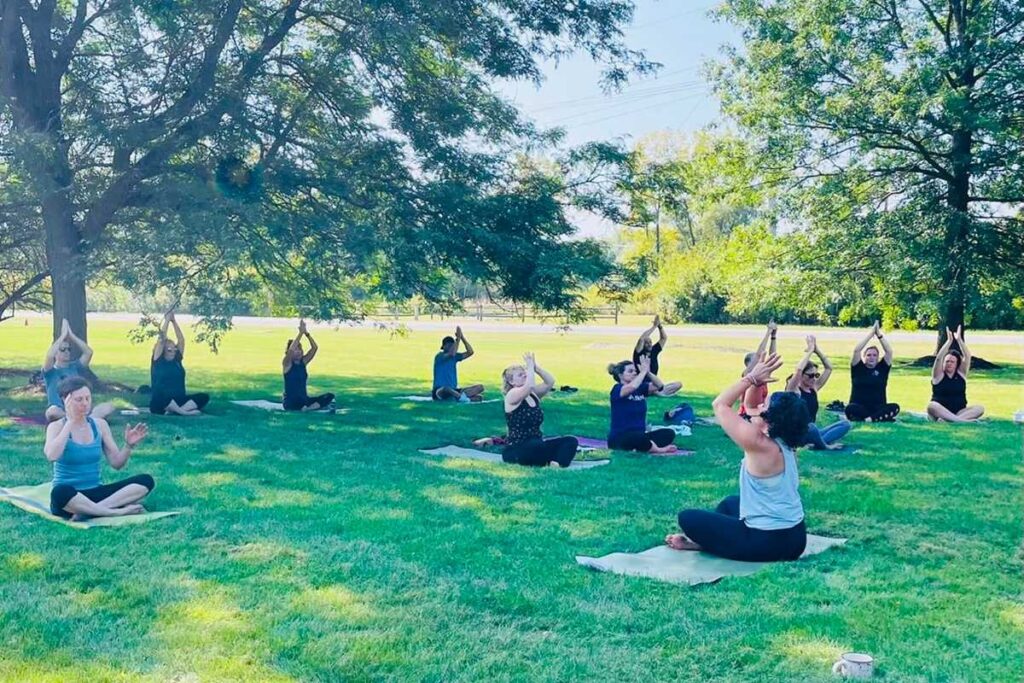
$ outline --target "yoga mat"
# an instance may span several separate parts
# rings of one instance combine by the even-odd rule
[[[743,562],[721,558],[702,552],[673,550],[664,544],[639,553],[613,553],[600,557],[575,556],[577,563],[591,569],[630,576],[645,577],[667,582],[694,585],[714,582],[726,576],[744,576],[752,574],[773,563],[759,562]],[[831,538],[808,534],[806,548],[801,558],[820,553],[832,547],[844,544],[847,539]]]
[[[135,416],[145,414],[150,414],[150,409],[147,407],[134,407],[132,408],[125,409],[121,409],[117,412],[121,415],[126,416]]]
[[[405,396],[395,396],[394,399],[399,400],[421,402],[434,402],[434,400],[431,396],[415,395],[407,395]],[[503,399],[494,398],[496,399],[487,399],[480,401],[460,402],[455,400],[437,401],[435,402],[446,404],[448,403],[461,405],[491,403],[502,401]]]
[[[601,449],[607,449],[608,445],[605,440],[583,437],[576,437],[580,447],[584,448]]]
[[[149,512],[140,514],[117,517],[103,517],[80,521],[66,520],[50,513],[50,493],[52,486],[51,482],[46,482],[35,486],[25,486],[6,488],[0,488],[0,500],[6,501],[23,510],[51,521],[55,521],[74,528],[85,529],[96,527],[105,527],[122,526],[145,523],[153,520],[181,514],[177,511]]]
[[[45,426],[47,423],[45,417],[39,416],[11,416],[10,419],[17,424],[27,426]]]
[[[233,400],[230,402],[236,405],[270,411],[284,411],[283,405],[279,402],[274,402],[263,399],[257,400]],[[313,411],[292,411],[297,413],[301,412],[312,413],[330,413],[331,411],[323,409]],[[342,413],[347,412],[347,409],[341,408],[333,410],[336,413]]]
[[[692,436],[692,431],[689,425],[662,425],[655,428],[661,429],[659,428],[669,429],[675,432],[677,436],[683,436],[685,437]]]
[[[429,449],[420,449],[421,453],[432,455],[442,455],[504,464],[500,453],[494,453],[452,445],[448,445],[439,448]],[[586,469],[609,464],[611,460],[592,460],[590,461],[573,461],[568,469]]]

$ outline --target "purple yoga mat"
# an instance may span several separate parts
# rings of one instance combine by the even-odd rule
[[[47,423],[44,417],[28,416],[12,416],[10,419],[17,424],[22,425],[46,425]]]
[[[609,444],[604,440],[582,437],[576,437],[578,442],[579,446],[587,448],[603,449],[607,449]]]

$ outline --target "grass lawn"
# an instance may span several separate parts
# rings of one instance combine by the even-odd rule
[[[755,575],[692,588],[592,572],[576,566],[573,555],[643,550],[662,541],[683,506],[710,506],[734,491],[740,453],[717,428],[701,427],[677,444],[698,451],[693,458],[663,459],[617,453],[610,466],[577,472],[537,470],[420,455],[417,448],[504,432],[501,404],[466,406],[402,403],[391,395],[428,392],[430,365],[440,334],[417,332],[406,338],[346,327],[315,332],[322,351],[311,367],[310,391],[337,391],[347,415],[278,415],[232,406],[226,399],[278,396],[286,331],[243,327],[229,334],[216,357],[194,343],[185,351],[190,389],[214,394],[209,415],[193,419],[151,417],[151,434],[124,472],[150,472],[158,481],[149,508],[185,510],[184,515],[134,527],[77,531],[0,504],[0,681],[75,681],[644,680],[831,680],[830,666],[840,652],[858,650],[875,656],[878,679],[896,681],[1017,681],[1024,673],[1021,534],[1022,502],[1021,428],[1009,418],[1024,405],[1020,349],[975,341],[972,350],[1007,368],[971,376],[968,399],[987,404],[991,418],[982,425],[952,426],[913,421],[857,427],[846,440],[862,448],[855,456],[801,452],[802,492],[811,532],[850,538],[849,544],[802,562],[775,565]],[[476,334],[466,330],[478,354],[459,368],[463,383],[484,382],[496,396],[500,370],[527,350],[579,394],[547,400],[545,433],[604,437],[608,424],[606,363],[628,356],[630,340],[600,333]],[[683,380],[685,399],[707,416],[714,393],[741,371],[743,340],[676,337],[662,357],[662,378]],[[98,375],[134,385],[148,382],[148,347],[126,341],[127,323],[97,322],[90,327]],[[0,485],[36,484],[49,478],[39,427],[19,427],[0,417]],[[38,367],[48,342],[49,324],[0,324],[0,368]],[[922,410],[930,392],[927,369],[895,367],[889,395],[909,410]],[[10,392],[25,376],[0,376],[0,410],[41,412],[43,399]],[[848,399],[848,347],[826,348],[839,368],[821,400]],[[779,347],[790,367],[797,362],[800,339],[783,337]],[[925,354],[928,344],[896,346],[898,361]],[[656,399],[653,412],[678,401]]]

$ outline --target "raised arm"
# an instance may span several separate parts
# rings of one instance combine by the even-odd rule
[[[88,367],[94,354],[93,349],[83,340],[78,338],[68,326],[68,340],[79,348],[80,352],[79,361],[84,367]],[[67,324],[66,319],[64,324]]]
[[[122,469],[127,463],[135,446],[148,434],[148,427],[143,422],[133,426],[129,424],[125,426],[125,443],[124,447],[118,447],[109,426],[106,421],[97,419],[96,423],[100,431],[104,454],[111,467],[116,470]]]
[[[786,385],[785,390],[789,392],[796,392],[800,383],[802,375],[806,367],[815,351],[814,336],[808,335],[806,339],[807,341],[807,347],[804,355],[797,364],[792,375]]]
[[[824,387],[831,375],[833,370],[833,366],[817,344],[816,339],[812,336],[814,340],[814,352],[818,357],[821,362],[822,368],[821,376],[817,380],[816,388],[820,391]]]
[[[758,346],[750,361],[744,370],[744,374],[749,373],[756,363],[758,358],[764,356],[768,347],[769,341],[773,340],[775,332],[774,333],[773,327],[774,323],[772,321],[766,328],[764,336]]]
[[[650,367],[650,359],[646,356],[642,356],[640,362],[637,367],[637,375],[630,383],[622,385],[620,392],[620,397],[625,397],[630,395],[638,389],[649,375]]]
[[[48,461],[53,462],[59,460],[62,456],[71,433],[71,427],[68,420],[60,420],[51,423],[47,426],[44,446],[44,453]]]
[[[185,343],[185,338],[181,329],[177,322],[174,312],[172,310],[169,315],[171,324],[174,330],[176,341],[177,350],[179,355],[183,356]]]
[[[947,335],[946,340],[940,348],[936,352],[932,372],[932,384],[938,384],[944,374],[944,358],[948,353],[954,341],[954,336],[951,330],[947,328]],[[964,365],[961,362],[961,367]]]
[[[658,316],[656,316],[650,328],[646,329],[640,336],[637,341],[634,349],[634,353],[639,354],[644,350],[645,342],[648,341],[653,333],[658,327],[660,320]]]
[[[953,336],[959,346],[962,353],[962,360],[958,372],[966,379],[970,370],[972,355],[965,342],[962,325],[960,325],[957,331]]]
[[[456,340],[455,349],[457,353],[460,340],[465,349],[463,359],[473,356],[475,351],[462,332],[461,327],[457,327],[456,330],[457,335]]]
[[[305,321],[301,319],[299,328],[300,332],[300,338],[303,334],[309,342],[310,348],[304,356],[303,359],[304,363],[308,365],[315,357],[318,351],[318,346],[315,341],[309,333]]]
[[[667,344],[668,336],[662,323],[659,316],[655,316],[655,322],[659,335],[658,344],[663,350]]]
[[[291,341],[288,346],[282,360],[282,364],[283,372],[287,373],[291,368],[293,364],[293,353],[301,344],[304,328],[302,321],[300,321],[299,330],[295,337]]]
[[[851,357],[850,365],[852,367],[862,362],[862,354],[863,350],[872,339],[877,336],[879,328],[879,323],[877,320],[867,334],[854,348]]]
[[[61,344],[67,342],[67,337],[70,332],[69,324],[66,319],[62,321],[62,327],[60,333],[49,348],[44,358],[42,369],[45,372],[53,368],[56,362],[56,355]]]
[[[537,371],[534,354],[529,351],[523,355],[526,375],[526,381],[524,385],[520,387],[513,387],[506,393],[504,401],[506,412],[510,412],[516,408],[535,388]]]
[[[160,328],[157,340],[154,345],[152,355],[152,360],[156,361],[162,356],[164,348],[164,343],[167,337],[167,330],[170,323],[169,314],[165,314],[163,322]]]
[[[551,391],[555,384],[555,379],[553,375],[535,363],[535,373],[541,378],[542,382],[540,385],[536,385],[534,391],[538,397],[542,397]]]
[[[774,320],[771,320],[768,325],[768,329],[770,344],[768,350],[769,357],[770,356],[776,355],[776,349],[777,325]]]
[[[883,349],[884,355],[884,359],[887,365],[891,366],[893,361],[893,351],[892,347],[882,332],[879,326],[876,334]]]
[[[766,358],[761,356],[749,372],[739,381],[722,391],[712,404],[716,418],[728,436],[747,453],[759,454],[767,440],[763,439],[761,431],[758,426],[745,420],[732,409],[736,402],[751,388],[763,385],[773,380],[770,375],[782,366],[782,359],[777,355],[771,355]]]

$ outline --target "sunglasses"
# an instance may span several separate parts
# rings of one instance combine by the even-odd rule
[[[803,373],[805,377],[814,378],[818,378],[821,376],[821,372],[814,372],[812,373]]]
[[[70,351],[70,347],[66,346],[60,346],[58,350],[62,352],[66,352]]]

